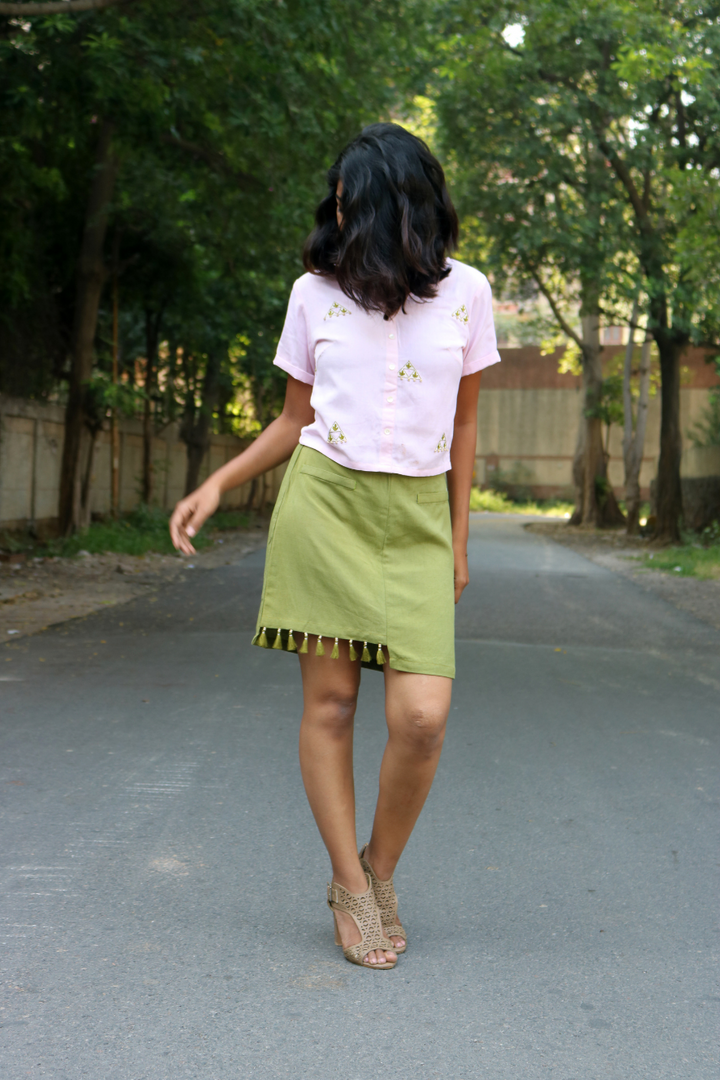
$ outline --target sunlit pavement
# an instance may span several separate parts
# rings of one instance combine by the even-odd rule
[[[249,647],[261,581],[261,552],[232,567],[197,572],[157,594],[17,642],[1,654],[4,992],[0,1054],[2,1079],[115,1080],[311,1077],[474,1080],[596,1080],[716,1080],[718,990],[713,988],[716,898],[720,633],[567,549],[523,531],[520,519],[480,515],[472,519],[471,583],[458,611],[458,670],[449,733],[436,785],[396,877],[411,947],[393,972],[368,972],[347,964],[334,944],[325,898],[326,858],[306,806],[296,759],[300,679],[295,658]],[[359,838],[367,836],[383,739],[382,677],[364,672],[356,749]]]

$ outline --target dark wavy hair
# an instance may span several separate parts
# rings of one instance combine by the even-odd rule
[[[376,123],[367,127],[345,148],[327,174],[328,193],[316,210],[314,229],[305,244],[302,260],[307,271],[335,278],[344,293],[366,311],[381,311],[387,319],[402,309],[409,297],[428,300],[436,296],[438,283],[451,273],[446,254],[458,244],[458,218],[447,190],[442,167],[423,141],[395,123]],[[344,184],[340,204],[343,220],[342,228],[338,227],[336,216],[336,188],[340,178]]]

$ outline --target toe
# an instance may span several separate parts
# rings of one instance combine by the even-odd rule
[[[368,953],[365,958],[366,963],[376,966],[386,963],[395,963],[397,959],[397,955],[393,951],[387,950],[375,950]]]

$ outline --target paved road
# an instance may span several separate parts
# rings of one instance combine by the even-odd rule
[[[295,659],[248,646],[261,580],[261,552],[225,569],[193,572],[161,593],[23,640],[1,652],[4,984],[0,1059],[3,1080],[203,1080],[337,1077],[341,1080],[475,1080],[716,1080],[718,988],[713,983],[717,781],[720,686],[720,633],[562,547],[523,532],[519,520],[479,516],[472,521],[472,583],[458,613],[458,672],[449,734],[436,785],[397,876],[412,947],[393,973],[372,973],[348,966],[335,948],[324,898],[326,859],[306,805],[296,762],[299,678]],[[382,678],[366,672],[357,729],[359,835],[367,834],[382,743]]]

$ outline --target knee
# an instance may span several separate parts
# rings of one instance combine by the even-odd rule
[[[352,728],[357,704],[357,693],[338,691],[328,691],[312,704],[311,709],[306,709],[305,720],[331,737],[342,737]]]
[[[391,736],[394,730],[412,749],[416,753],[423,755],[429,755],[437,751],[442,745],[446,728],[447,710],[428,704],[422,705],[418,704],[404,713],[400,721],[396,720],[390,724]]]

